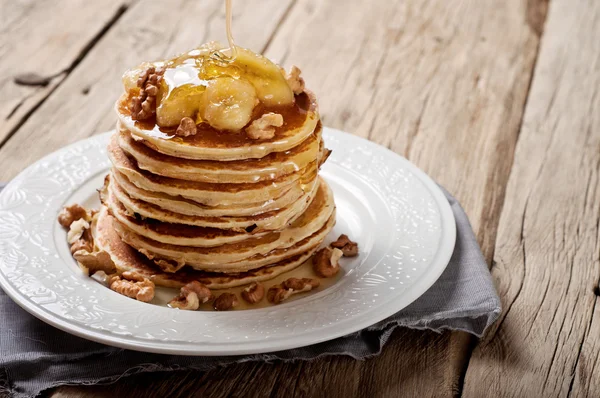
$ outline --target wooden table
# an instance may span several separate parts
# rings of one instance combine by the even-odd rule
[[[479,343],[466,334],[397,330],[381,355],[365,362],[338,356],[309,362],[265,364],[249,363],[206,372],[189,371],[128,377],[108,386],[58,388],[51,394],[56,397],[89,396],[232,396],[447,396],[600,397],[600,310],[597,287],[600,276],[600,0],[236,0],[234,31],[239,43],[280,61],[287,67],[299,64],[310,88],[317,92],[325,124],[371,139],[410,159],[453,193],[465,207],[489,264],[503,304],[503,316]],[[113,104],[121,90],[120,73],[139,62],[167,56],[212,39],[224,39],[224,8],[222,0],[103,0],[23,1],[0,0],[0,180],[9,180],[31,162],[67,144],[114,127]],[[32,86],[15,84],[15,75],[33,71],[40,79]]]

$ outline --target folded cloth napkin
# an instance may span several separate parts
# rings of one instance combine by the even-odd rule
[[[418,329],[429,329],[439,332],[445,329],[466,331],[480,337],[498,317],[501,311],[499,298],[496,292],[488,269],[466,215],[458,202],[448,193],[444,191],[453,210],[457,226],[457,236],[455,249],[449,264],[439,280],[422,296],[406,308],[385,320],[354,334],[306,347],[266,354],[225,357],[189,357],[143,353],[111,347],[72,336],[50,326],[30,315],[19,307],[0,289],[0,391],[5,390],[17,397],[32,397],[46,389],[61,385],[109,383],[128,375],[144,372],[190,369],[206,370],[232,363],[251,361],[308,360],[328,355],[347,355],[357,359],[363,359],[379,354],[394,329],[399,326]]]

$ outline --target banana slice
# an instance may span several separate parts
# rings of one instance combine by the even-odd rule
[[[232,64],[238,66],[242,71],[243,76],[250,81],[256,90],[257,95],[260,101],[267,106],[286,105],[294,103],[294,95],[286,80],[285,76],[277,65],[265,57],[244,48],[236,47],[237,54]]]
[[[200,112],[204,120],[217,130],[240,131],[251,119],[253,110],[258,101],[257,94],[254,86],[245,80],[228,77],[221,77],[209,81],[202,102]]]

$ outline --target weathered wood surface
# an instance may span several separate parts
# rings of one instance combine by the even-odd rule
[[[464,397],[482,397],[489,391],[503,392],[505,396],[542,397],[600,397],[600,391],[600,310],[597,287],[600,276],[599,226],[600,212],[600,41],[600,3],[593,1],[552,0],[517,148],[500,222],[494,259],[493,275],[502,298],[504,314],[497,326],[473,353],[465,379]]]
[[[28,0],[22,1],[0,0],[0,9],[0,91],[0,144],[5,141],[48,95],[61,83],[86,55],[95,41],[105,33],[122,14],[133,0],[100,0],[96,1],[78,0],[66,0],[59,3],[51,0]],[[16,84],[15,79],[24,73],[34,73],[41,78],[36,85]]]
[[[536,112],[530,110],[519,141],[519,149],[500,236],[495,236],[541,35],[552,35],[544,26],[547,0],[461,0],[396,0],[384,1],[250,0],[234,2],[234,28],[239,44],[261,51],[287,65],[300,65],[310,88],[317,92],[325,124],[372,139],[409,158],[454,193],[466,209],[487,259],[506,259],[494,272],[509,314],[495,338],[475,351],[466,380],[466,396],[514,391],[513,386],[533,387],[513,381],[523,371],[504,353],[526,352],[535,359],[534,350],[543,347],[544,369],[556,383],[551,391],[562,391],[570,370],[582,375],[572,379],[573,391],[592,391],[598,385],[596,359],[598,319],[590,323],[595,303],[587,294],[597,276],[597,254],[580,251],[598,217],[593,207],[596,185],[588,191],[588,202],[566,190],[533,184],[537,166],[541,177],[552,172],[564,173],[562,161],[571,166],[572,179],[563,181],[576,191],[585,186],[578,173],[585,171],[588,185],[594,183],[592,151],[548,136],[552,132],[567,134],[584,122],[582,111],[562,113],[583,102],[568,103],[568,96],[588,98],[595,83],[576,82],[577,67],[592,76],[600,63],[584,54],[598,55],[592,21],[599,7],[575,23],[567,0],[554,0],[552,19],[559,35],[584,37],[585,31],[592,32],[579,50],[556,37],[554,45],[543,53],[536,70],[556,68],[571,72],[569,81],[547,76],[538,86]],[[22,104],[24,114],[0,127],[0,180],[9,180],[31,162],[68,143],[114,127],[113,103],[121,90],[120,77],[123,70],[139,62],[172,54],[213,38],[223,40],[223,1],[133,1],[116,3],[94,14],[97,20],[68,47],[83,58],[61,57],[67,67],[30,70],[42,74],[65,70],[58,80],[53,80],[33,106]],[[340,357],[285,364],[243,364],[207,372],[188,372],[133,376],[109,386],[57,388],[54,397],[99,396],[449,396],[460,393],[472,342],[466,334],[438,334],[401,329],[396,331],[380,356],[363,362]],[[572,284],[564,284],[565,270],[544,268],[544,264],[560,261],[528,247],[527,275],[517,261],[522,252],[513,226],[521,221],[521,193],[533,192],[524,235],[541,246],[566,233],[569,246],[550,251],[581,266],[571,274]],[[538,334],[554,308],[560,308],[548,336],[531,344],[526,335],[532,302],[549,286],[547,293],[532,332]],[[551,224],[541,199],[556,194],[565,217],[555,231],[543,231],[540,217]],[[540,113],[547,105],[567,119],[553,119]],[[593,1],[577,0],[577,11],[592,7]],[[550,86],[557,102],[543,105]],[[1,61],[0,70],[15,71],[15,65]],[[599,146],[592,129],[587,144]],[[554,288],[569,298],[559,304]],[[587,277],[584,291],[578,296],[581,285],[574,283]],[[577,344],[573,347],[567,330],[575,332]],[[70,10],[85,16],[92,6],[86,1],[87,10]],[[536,121],[546,129],[526,130]],[[513,180],[528,181],[523,192]],[[571,157],[554,152],[562,145]],[[582,313],[568,310],[592,304]],[[5,35],[0,38],[0,49],[7,48]],[[562,50],[562,56],[552,54],[554,46]],[[2,131],[14,132],[10,138],[2,138]],[[542,161],[546,148],[556,148]],[[56,32],[80,29],[61,26]],[[569,327],[577,320],[588,326]],[[556,331],[557,326],[566,318],[565,328]],[[580,347],[582,355],[579,361],[573,359]],[[121,4],[132,4],[117,13]],[[533,167],[525,164],[532,155]],[[511,318],[520,307],[520,317]],[[533,275],[530,262],[538,267]],[[59,14],[49,8],[46,15]],[[574,59],[566,64],[566,54]]]

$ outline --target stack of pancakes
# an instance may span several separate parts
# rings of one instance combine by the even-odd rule
[[[252,140],[242,132],[222,132],[202,123],[194,136],[178,137],[172,129],[160,128],[154,123],[143,123],[132,120],[127,105],[129,101],[126,94],[117,102],[118,125],[107,150],[113,166],[101,192],[103,205],[97,221],[95,241],[100,248],[108,252],[119,271],[134,270],[153,280],[158,285],[177,287],[196,279],[214,290],[270,279],[305,262],[317,249],[335,223],[335,207],[331,190],[317,172],[328,155],[321,138],[321,126],[314,97],[306,92],[297,96],[293,106],[277,110],[284,118],[283,126],[276,128],[275,138],[264,140]]]

